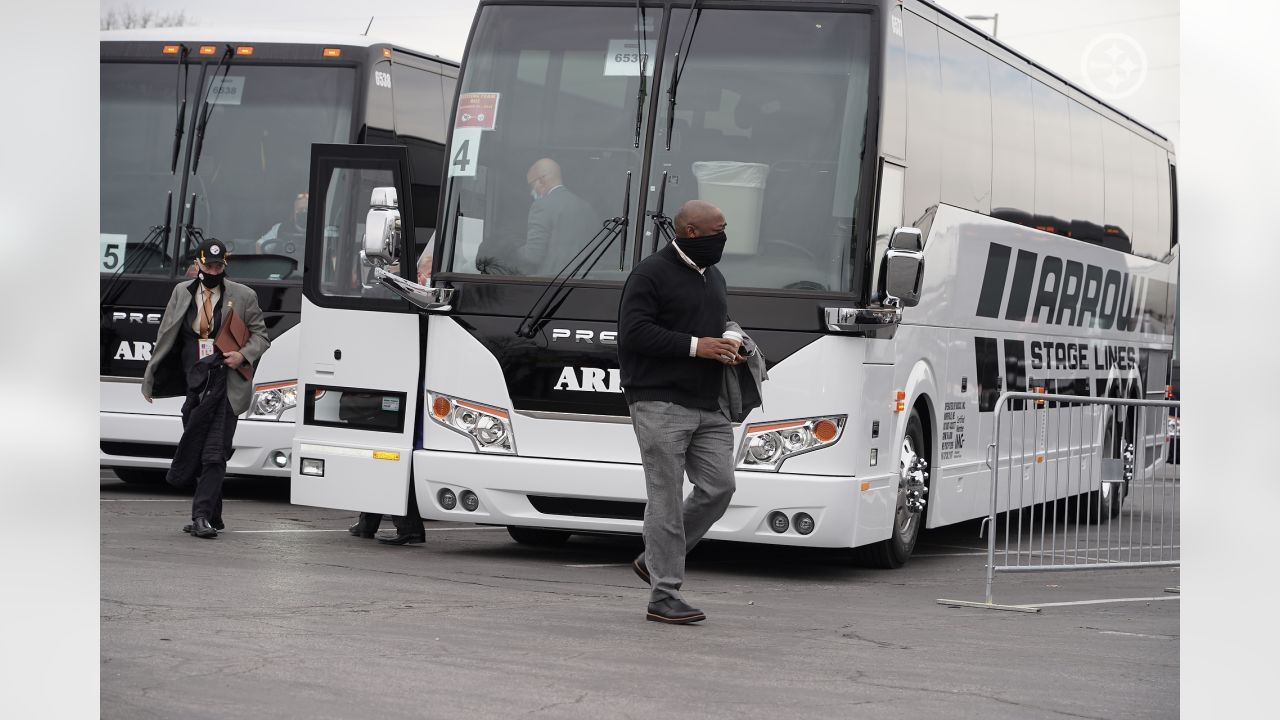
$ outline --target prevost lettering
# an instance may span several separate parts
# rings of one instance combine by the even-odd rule
[[[1148,280],[1123,271],[1018,249],[1011,280],[1006,291],[1012,247],[990,242],[976,313],[980,317],[999,318],[1001,307],[1005,308],[1004,319],[1050,325],[1084,326],[1087,320],[1090,327],[1130,332],[1138,330],[1146,303]]]

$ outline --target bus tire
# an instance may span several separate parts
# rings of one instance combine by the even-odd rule
[[[166,471],[146,468],[116,467],[112,469],[118,478],[127,484],[148,485],[164,484],[166,480]]]
[[[1122,507],[1124,497],[1127,493],[1127,484],[1120,486],[1107,483],[1098,490],[1087,493],[1087,521],[1091,524],[1100,524],[1106,520],[1119,517]],[[1103,451],[1108,457],[1124,456],[1124,426],[1113,417],[1108,423],[1103,445]],[[1118,443],[1116,437],[1122,438]]]
[[[930,452],[925,442],[922,420],[917,410],[913,409],[909,418],[900,453],[900,478],[893,530],[891,538],[854,549],[854,556],[859,565],[883,569],[898,568],[905,564],[911,555],[925,519],[925,510],[912,511],[909,507],[909,492],[923,483],[923,497],[919,498],[921,504],[927,496]],[[918,472],[919,476],[911,477]]]
[[[516,526],[508,526],[507,530],[511,538],[519,544],[541,547],[558,547],[563,545],[571,538],[572,532],[564,531]]]

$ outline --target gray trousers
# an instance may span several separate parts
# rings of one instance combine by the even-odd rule
[[[643,523],[644,557],[652,581],[650,603],[670,597],[682,600],[679,591],[684,579],[685,557],[727,509],[735,489],[732,424],[723,412],[695,409],[664,401],[637,401],[629,406],[646,477],[647,501]],[[683,480],[686,472],[694,488],[686,500],[683,496]]]

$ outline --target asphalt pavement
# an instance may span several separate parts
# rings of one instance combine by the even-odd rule
[[[426,544],[394,548],[346,533],[355,513],[289,505],[287,483],[229,478],[224,513],[227,529],[214,541],[183,534],[190,498],[164,486],[126,485],[104,470],[101,481],[101,713],[103,718],[601,718],[1144,718],[1178,716],[1180,627],[1177,568],[998,575],[997,602],[1044,605],[1039,615],[939,605],[937,598],[982,600],[985,555],[977,521],[925,533],[906,567],[887,571],[856,567],[846,552],[709,542],[699,545],[688,561],[685,597],[709,616],[701,626],[668,626],[644,620],[647,591],[627,565],[640,549],[638,537],[577,537],[555,550],[517,545],[502,528],[428,522]]]

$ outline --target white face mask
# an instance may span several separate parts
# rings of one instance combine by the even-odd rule
[[[540,199],[540,198],[536,190],[531,190],[531,195],[533,200],[536,201]]]

